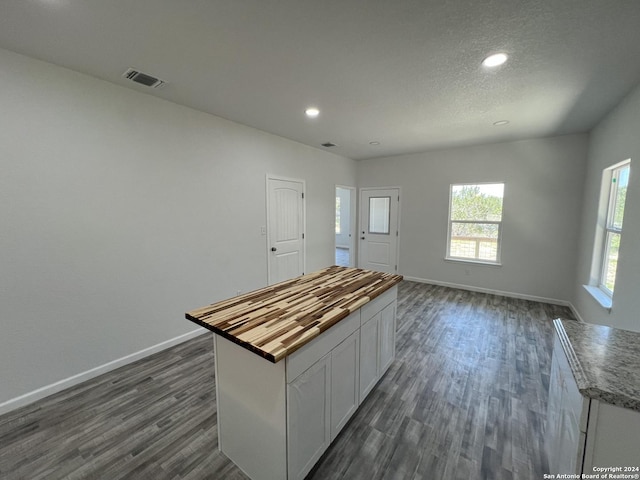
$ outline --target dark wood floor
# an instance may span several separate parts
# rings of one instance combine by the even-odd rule
[[[404,281],[399,286],[397,357],[391,368],[308,477],[314,479],[422,479],[541,479],[548,470],[543,440],[550,363],[553,317],[573,318],[568,308]],[[22,479],[243,479],[247,478],[217,450],[217,439],[212,338],[207,334],[0,417],[0,479]]]

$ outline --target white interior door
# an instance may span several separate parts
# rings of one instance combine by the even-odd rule
[[[304,271],[304,181],[271,177],[267,177],[268,244],[268,268],[269,284],[273,284],[302,275]]]
[[[399,203],[400,193],[399,188],[387,188],[383,189],[360,189],[360,216],[359,245],[359,267],[361,268],[389,273],[397,273],[397,260]]]

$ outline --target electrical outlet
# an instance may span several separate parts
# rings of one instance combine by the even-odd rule
[[[266,235],[267,231],[266,233],[266,226],[261,226],[260,228],[260,232],[262,236]]]
[[[236,295],[239,296],[241,295],[242,291],[241,290],[237,290],[237,291]]]

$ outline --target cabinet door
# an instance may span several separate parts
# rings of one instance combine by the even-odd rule
[[[583,397],[578,388],[567,361],[566,366],[566,371],[563,371],[563,395],[562,399],[563,413],[563,450],[560,458],[564,458],[566,451],[566,473],[582,473],[584,449],[585,445],[585,436],[581,430],[581,416],[584,409],[589,409],[590,399]],[[558,473],[564,473],[563,469],[559,468]]]
[[[558,352],[556,348],[553,353],[551,368],[550,379],[545,438],[546,447],[549,463],[549,472],[559,472],[559,466],[560,458],[559,454],[562,431],[561,413],[562,397],[562,376],[558,361],[558,354],[563,352]]]
[[[303,479],[319,459],[329,445],[330,441],[330,374],[331,358],[329,353],[287,385],[287,434],[288,456],[288,479]]]
[[[562,346],[556,335],[554,344],[548,402],[546,439],[550,471],[557,474],[582,474],[582,466],[585,438],[581,431],[581,418],[583,410],[588,407],[588,400],[581,395],[578,389]]]
[[[559,449],[557,454],[559,459],[557,473],[562,474],[578,474],[582,473],[582,456],[580,456],[580,464],[578,464],[578,452],[582,453],[584,448],[580,448],[581,437],[578,424],[572,421],[572,417],[571,413],[567,407],[565,395],[563,393],[563,407],[561,411],[561,416],[560,420],[561,426],[561,433],[559,445]]]
[[[379,377],[384,374],[395,358],[395,336],[396,302],[393,302],[383,309],[381,313],[379,332]]]
[[[594,467],[606,465],[634,467],[638,466],[639,449],[638,442],[638,432],[640,432],[640,412],[629,408],[624,408],[592,399],[586,436],[587,441],[583,474],[595,474]],[[629,476],[636,475],[637,471],[622,472]]]
[[[359,404],[359,337],[358,332],[354,332],[331,352],[331,440],[332,442],[356,410]]]
[[[379,329],[381,313],[379,312],[368,321],[360,327],[360,377],[359,381],[360,387],[359,403],[361,403],[375,385],[378,379],[379,365],[378,367]]]

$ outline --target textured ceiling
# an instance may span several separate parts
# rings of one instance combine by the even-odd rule
[[[0,47],[63,66],[319,148],[328,141],[339,144],[330,151],[352,158],[361,159],[456,146],[588,131],[640,81],[640,0],[631,0],[201,0],[2,0],[0,7]],[[128,67],[135,67],[169,82],[163,89],[150,90],[120,77]],[[479,64],[487,54],[499,51],[508,52],[510,61],[491,72]],[[322,110],[318,119],[305,119],[304,107],[314,104]],[[496,128],[492,123],[506,119],[510,124]]]

